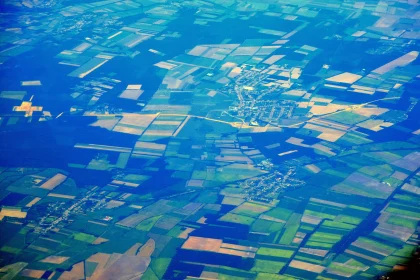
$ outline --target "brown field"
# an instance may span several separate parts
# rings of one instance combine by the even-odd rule
[[[150,257],[153,253],[155,249],[155,242],[151,237],[141,248],[138,254],[136,255],[143,257]]]
[[[22,212],[21,209],[16,209],[12,208],[6,209],[8,208],[2,208],[0,212],[0,220],[4,217],[24,218],[26,218],[27,212]]]
[[[84,279],[84,273],[85,275],[84,268],[84,263],[82,262],[78,262],[80,263],[75,264],[70,271],[66,271],[61,275],[59,279],[63,280],[72,279]]]
[[[143,244],[141,243],[137,243],[135,244],[125,252],[125,255],[135,256],[137,253],[139,249]]]
[[[104,243],[110,240],[107,239],[103,239],[105,238],[98,237],[95,241],[92,242],[93,245],[96,245]]]
[[[60,184],[64,182],[67,178],[68,177],[62,174],[58,173],[40,186],[40,188],[46,189],[48,190],[52,190]]]
[[[49,193],[48,196],[53,197],[63,198],[68,199],[74,199],[75,197],[76,196],[66,195],[59,194],[53,193]]]
[[[309,271],[317,273],[321,273],[325,268],[325,267],[318,265],[313,264],[295,260],[292,260],[289,266],[295,268],[307,271]]]
[[[64,262],[69,259],[69,257],[61,256],[49,256],[40,261],[40,262],[47,263],[56,264],[60,264]]]
[[[111,255],[110,254],[100,253],[96,253],[87,259],[86,261],[93,262],[98,264],[96,268],[95,273],[101,269],[102,269],[105,267],[109,260]]]
[[[41,198],[40,197],[36,197],[26,205],[26,207],[30,207],[37,203],[40,199],[41,201]]]
[[[116,256],[116,261],[111,264],[101,271],[101,273],[96,273],[90,278],[93,280],[99,279],[102,280],[127,279],[138,279],[142,273],[144,273],[148,267],[151,259],[147,257],[131,256],[116,254],[120,256]]]
[[[185,249],[196,250],[207,251],[218,252],[222,244],[222,240],[220,239],[205,238],[192,236],[188,238],[188,240],[183,244],[182,248]]]
[[[188,238],[189,234],[195,230],[194,228],[186,228],[183,232],[178,235],[178,239],[179,238],[185,239]]]
[[[42,276],[45,272],[45,270],[38,270],[28,269],[24,269],[20,274],[20,276],[33,278],[37,278],[38,279],[42,277]]]

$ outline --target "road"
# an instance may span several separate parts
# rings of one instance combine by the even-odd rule
[[[293,124],[289,125],[280,125],[268,124],[267,126],[273,126],[283,128],[292,128],[297,127],[310,121],[312,122],[332,115],[338,114],[342,112],[356,110],[364,107],[370,104],[375,103],[380,101],[398,99],[401,97],[388,97],[384,98],[378,99],[364,103],[355,105],[349,105],[347,108],[330,113],[315,117],[308,120]],[[263,127],[267,127],[265,126],[253,126],[247,125],[243,122],[230,122],[224,121],[217,119],[200,116],[185,114],[171,114],[159,113],[160,116],[183,116],[193,118],[204,119],[210,121],[222,123],[230,125],[237,128],[248,128]]]
[[[235,117],[241,120],[241,122],[231,122],[225,121],[218,119],[210,118],[203,116],[194,115],[188,114],[162,113],[161,112],[155,113],[157,117],[158,116],[177,116],[193,118],[202,119],[209,121],[221,123],[229,125],[236,128],[259,128],[272,126],[282,128],[294,128],[306,123],[315,121],[332,115],[338,114],[342,112],[356,110],[364,107],[370,104],[375,103],[380,101],[398,99],[401,97],[388,97],[384,98],[378,99],[364,103],[355,105],[349,105],[347,108],[308,119],[308,120],[289,125],[284,125],[270,124],[270,123],[264,126],[252,126],[245,124],[243,120],[237,117]],[[94,114],[90,115],[85,116],[98,117],[105,116],[109,117],[114,116],[120,116],[122,115],[104,114]],[[52,116],[53,118],[57,118],[61,117],[64,113],[61,113],[56,116]],[[4,117],[7,115],[2,115],[0,117]],[[16,117],[16,115],[8,115],[11,116]],[[226,112],[229,116],[234,117]]]

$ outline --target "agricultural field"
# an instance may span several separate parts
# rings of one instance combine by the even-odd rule
[[[407,279],[419,250],[420,222],[420,98],[419,1],[250,1],[191,0],[63,1],[6,0],[0,3],[0,279],[153,279],[254,279],[258,280],[309,279]]]

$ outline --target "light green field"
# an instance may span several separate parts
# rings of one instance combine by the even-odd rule
[[[151,268],[148,268],[144,274],[143,274],[142,278],[145,279],[155,280],[159,280],[159,279],[155,274]]]
[[[414,196],[406,194],[395,194],[394,197],[394,199],[403,200],[403,201],[412,202],[417,202],[418,200],[419,199]]]
[[[333,248],[331,247],[335,244],[331,243],[326,243],[320,242],[308,241],[307,243],[306,241],[306,246],[313,247],[318,247],[326,249]]]
[[[347,133],[339,139],[338,138],[337,143],[341,144],[346,143],[351,146],[361,145],[365,144],[373,142],[372,141],[366,138],[360,136],[354,133],[350,133]]]
[[[346,111],[342,111],[342,112],[328,116],[325,118],[327,119],[344,124],[351,125],[361,122],[369,118],[355,113]]]
[[[327,220],[325,220],[322,224],[323,226],[328,227],[336,228],[341,229],[351,230],[355,228],[356,226],[353,225],[340,222],[333,221]]]
[[[280,275],[276,274],[265,273],[261,272],[260,274],[259,272],[255,280],[288,280],[297,279],[289,276]]]
[[[293,240],[295,236],[297,231],[299,228],[300,224],[294,224],[287,226],[279,242],[279,244],[289,245]]]
[[[158,258],[151,261],[151,267],[153,271],[158,278],[158,279],[162,279],[164,274],[165,274],[166,270],[169,265],[171,261],[171,258]],[[147,279],[146,277],[145,279]]]
[[[232,213],[248,216],[255,217],[259,216],[260,214],[269,210],[271,208],[270,207],[263,205],[257,204],[255,203],[245,202],[233,210]]]
[[[385,265],[392,267],[395,265],[400,264],[404,264],[408,262],[409,260],[408,258],[392,256],[389,256],[382,260],[380,264]]]
[[[358,272],[360,270],[346,266],[342,266],[335,263],[331,263],[328,268],[338,272],[341,272],[347,274],[352,274],[352,275]]]
[[[362,219],[360,218],[344,215],[339,215],[338,217],[340,221],[340,222],[356,225],[360,224],[362,221]]]
[[[258,272],[277,273],[287,264],[285,262],[281,262],[264,260],[260,260],[256,259],[255,262],[254,267],[250,270],[253,271]]]
[[[260,232],[274,232],[278,231],[282,229],[284,225],[283,223],[275,222],[270,221],[261,219],[258,219],[252,224],[251,231]]]
[[[287,221],[293,212],[293,211],[290,210],[285,208],[278,207],[271,210],[264,214],[273,217],[277,219],[281,219],[282,220]]]
[[[19,253],[21,251],[20,249],[8,246],[3,246],[0,250],[0,251],[8,253],[15,254]]]
[[[420,215],[419,213],[414,212],[407,210],[401,209],[390,207],[389,207],[384,211],[391,213],[399,214],[408,216],[413,217],[419,217]]]
[[[317,231],[318,232],[313,233],[309,239],[309,241],[316,242],[335,243],[341,240],[342,236],[343,235],[329,233]]]
[[[145,220],[139,223],[136,227],[137,230],[146,231],[150,231],[158,220],[164,215],[158,215],[160,216],[155,216]]]
[[[307,210],[304,211],[304,215],[316,216],[317,217],[327,219],[331,219],[331,220],[335,218],[336,216],[331,214],[323,213],[310,210],[305,209]]]
[[[399,226],[401,226],[414,229],[417,228],[418,221],[416,220],[408,219],[403,217],[391,216],[387,221],[387,223]]]
[[[76,240],[85,242],[90,243],[94,241],[95,239],[96,241],[96,237],[92,235],[83,233],[75,233],[74,235],[73,233],[73,238]]]
[[[404,247],[396,251],[391,255],[395,256],[404,257],[408,257],[412,255],[412,253],[416,250],[416,246],[414,245],[410,245],[406,244],[402,246]]]
[[[386,244],[379,242],[376,241],[365,237],[360,237],[356,240],[363,242],[372,246],[375,247],[381,248],[383,250],[388,250],[389,252],[393,252],[396,248],[392,246],[390,246]]]
[[[320,260],[314,258],[301,256],[302,255],[296,255],[294,258],[294,259],[302,261],[311,263],[321,265],[323,262]]]
[[[253,218],[244,216],[230,213],[227,213],[218,220],[222,221],[236,223],[248,225],[250,225],[256,220]]]
[[[359,210],[367,212],[370,212],[371,210],[371,209],[359,206],[353,205],[348,205],[348,208]]]
[[[289,258],[294,254],[294,251],[290,250],[281,249],[264,247],[260,247],[257,252],[257,255],[272,256],[274,257]]]

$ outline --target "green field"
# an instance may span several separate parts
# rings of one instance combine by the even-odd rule
[[[358,272],[359,270],[360,269],[353,268],[348,266],[340,265],[337,263],[331,263],[328,268],[335,271],[347,274],[351,274],[352,275]]]
[[[253,218],[244,216],[230,213],[227,213],[218,220],[222,221],[236,223],[248,225],[250,225],[256,220]]]
[[[340,222],[346,223],[354,225],[357,225],[361,223],[363,219],[351,216],[344,215],[340,215],[336,218],[338,218]]]
[[[158,278],[158,279],[162,279],[165,272],[171,261],[171,258],[156,258],[158,259],[153,259],[151,263],[151,267],[153,271]]]
[[[339,112],[341,113],[330,115],[332,116],[328,116],[324,119],[326,119],[341,123],[348,125],[353,125],[357,123],[361,122],[369,118],[352,112],[344,111]]]
[[[232,213],[248,216],[255,217],[259,216],[260,214],[269,210],[271,208],[270,207],[263,205],[257,204],[255,203],[245,202],[233,210]]]
[[[259,272],[255,280],[289,280],[296,279],[292,277],[275,274],[265,273],[261,272],[260,274]]]
[[[78,232],[80,233],[77,233],[73,234],[73,238],[76,240],[85,242],[90,243],[92,243],[95,239],[96,241],[96,237],[92,235],[83,233]]]
[[[279,242],[279,244],[289,245],[293,240],[300,225],[298,224],[294,224],[287,226]]]
[[[400,264],[404,264],[408,262],[409,260],[409,259],[404,257],[388,256],[380,262],[380,264],[385,265],[392,267],[395,265]]]
[[[342,235],[330,233],[325,232],[317,231],[310,236],[309,241],[316,242],[335,243],[341,240],[342,236]]]
[[[256,258],[255,263],[251,271],[260,272],[275,273],[277,273],[287,264],[284,262],[271,261],[265,260],[261,260],[257,259]]]
[[[147,232],[151,230],[155,224],[163,215],[158,215],[160,216],[155,216],[147,219],[139,223],[136,227],[137,230],[145,231]]]
[[[257,252],[257,255],[270,256],[284,258],[290,258],[294,253],[294,251],[293,250],[289,250],[273,248],[264,247],[260,247]]]
[[[395,216],[391,216],[387,221],[387,223],[399,226],[410,228],[414,229],[417,228],[418,222],[417,220],[408,219],[403,217]]]
[[[265,213],[265,215],[269,216],[282,220],[287,221],[293,212],[293,211],[290,210],[285,208],[277,207]]]
[[[326,249],[333,248],[331,247],[335,244],[331,243],[326,243],[320,242],[308,241],[307,243],[306,241],[306,246],[313,247],[319,247],[321,248]]]
[[[332,221],[328,220],[324,220],[324,223],[323,221],[322,226],[334,228],[340,229],[351,230],[355,228],[356,226],[353,225],[340,222]]]

